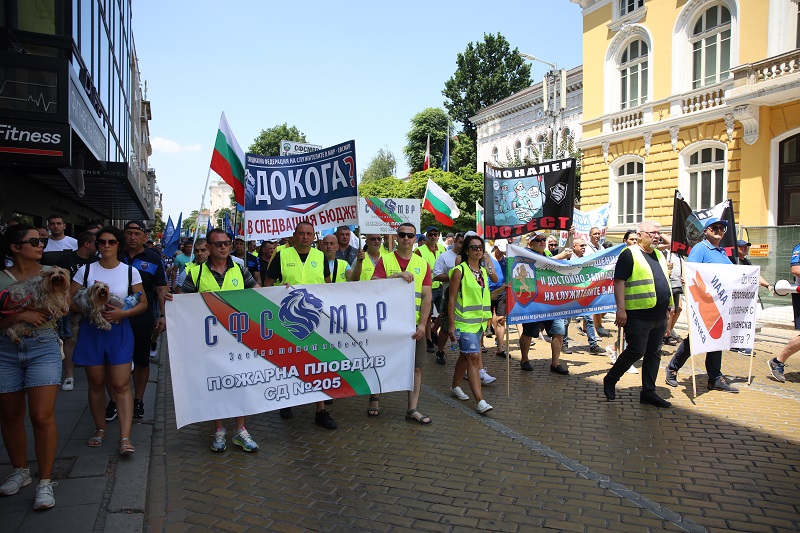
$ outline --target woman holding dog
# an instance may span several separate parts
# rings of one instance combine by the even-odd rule
[[[128,310],[112,305],[104,305],[101,317],[112,324],[108,331],[97,327],[87,317],[82,319],[73,356],[73,363],[85,366],[89,389],[88,393],[90,410],[95,423],[96,430],[86,444],[91,447],[99,447],[106,440],[105,393],[107,376],[116,397],[116,405],[120,427],[119,454],[124,455],[134,454],[135,449],[130,440],[130,432],[133,414],[133,397],[130,385],[131,366],[134,342],[133,333],[127,318],[143,313],[147,308],[147,300],[143,291],[141,277],[138,270],[122,263],[119,258],[124,242],[124,233],[113,226],[105,226],[98,234],[96,240],[97,249],[101,257],[99,261],[82,267],[76,272],[72,282],[72,296],[83,287],[88,288],[99,282],[107,284],[110,293],[122,300],[132,294],[140,293],[140,301]],[[91,313],[91,309],[78,309],[73,303],[73,311]]]
[[[51,475],[57,448],[57,429],[55,417],[55,402],[61,378],[61,352],[54,321],[44,312],[34,309],[26,309],[20,304],[22,311],[7,310],[0,317],[0,331],[23,321],[35,328],[30,335],[23,336],[21,342],[15,343],[4,333],[0,335],[0,424],[3,439],[14,471],[0,487],[0,495],[11,496],[32,482],[26,458],[27,443],[24,422],[26,411],[26,398],[34,435],[39,478],[34,504],[34,510],[48,509],[55,505]],[[33,225],[19,224],[7,228],[0,247],[4,256],[13,259],[13,265],[7,268],[4,261],[0,261],[0,291],[17,282],[23,282],[34,278],[50,267],[43,267],[36,262],[42,258],[43,243]],[[15,303],[6,301],[5,309],[14,307]]]

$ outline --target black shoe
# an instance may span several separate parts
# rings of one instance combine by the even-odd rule
[[[560,375],[569,375],[569,373],[568,369],[561,364],[557,365],[559,366],[550,366],[550,371],[554,373],[556,373]]]
[[[503,358],[506,358],[507,356],[506,351],[504,350],[502,351],[496,351],[496,356]]]
[[[521,369],[525,371],[532,371],[533,369],[532,365],[531,365],[530,361],[523,361],[525,362],[521,362]]]
[[[663,408],[667,408],[672,406],[671,403],[661,398],[654,393],[644,394],[644,393],[640,395],[640,403],[652,405],[656,407]]]
[[[435,349],[434,344],[432,341],[428,340],[426,342],[426,352],[429,353],[434,353]]]
[[[108,422],[115,420],[117,417],[117,412],[116,405],[114,401],[109,401],[106,408],[105,416],[105,420]]]
[[[615,383],[611,383],[611,382],[607,374],[603,379],[603,392],[607,399],[607,401],[611,401],[615,399]]]
[[[594,346],[590,346],[589,353],[592,355],[605,355],[605,351],[602,349],[597,345],[592,345]]]
[[[327,429],[336,429],[338,425],[337,424],[334,419],[332,419],[326,410],[321,410],[316,413],[315,418],[315,423]]]
[[[445,365],[446,363],[445,358],[445,354],[442,350],[437,350],[436,354],[436,358],[435,363],[441,365]]]
[[[140,419],[144,418],[144,405],[142,400],[138,400],[134,399],[133,412],[133,418]]]
[[[291,407],[287,407],[289,408],[281,408],[280,411],[280,417],[283,419],[292,419],[293,417],[293,412]]]
[[[566,354],[571,354],[573,353],[572,350],[566,342],[564,342],[561,349],[561,353]]]

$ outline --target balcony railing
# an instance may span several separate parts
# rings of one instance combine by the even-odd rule
[[[641,125],[643,122],[643,112],[640,110],[632,110],[618,116],[611,118],[611,131],[619,131],[635,127]]]
[[[686,114],[721,106],[725,104],[725,89],[722,87],[707,89],[702,89],[696,92],[685,95],[681,97],[681,106],[682,114]]]
[[[783,76],[800,72],[800,48],[786,53],[768,58],[759,62],[744,64],[733,68],[731,71],[734,77],[734,84],[736,88],[743,85],[754,85],[763,82],[777,79]]]

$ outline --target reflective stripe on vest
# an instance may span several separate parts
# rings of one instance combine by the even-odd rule
[[[405,270],[411,273],[414,279],[416,320],[418,325],[420,322],[420,314],[422,291],[423,282],[427,271],[428,265],[424,259],[417,255],[412,253],[412,255]],[[402,271],[397,260],[395,253],[390,253],[383,257],[384,269],[387,278]]]
[[[471,271],[467,269],[465,264],[461,263],[449,272],[451,277],[456,267],[461,270],[461,283],[454,310],[454,320],[456,327],[465,332],[474,333],[479,332],[491,317],[491,302],[487,271],[481,266],[481,273],[484,283],[484,287],[480,286]]]
[[[625,289],[624,293],[626,310],[638,310],[651,309],[655,307],[657,302],[657,298],[653,273],[641,247],[637,246],[632,246],[628,248],[632,254],[633,262],[633,268],[631,276],[625,283]],[[669,279],[667,272],[667,266],[663,255],[659,250],[654,249],[657,259],[666,279]]]
[[[442,245],[437,243],[437,249],[435,254],[431,252],[427,245],[424,245],[418,248],[421,256],[428,264],[432,272],[435,265],[436,259],[446,250]],[[443,283],[438,281],[432,281],[432,289],[439,288]]]
[[[226,270],[221,288],[206,263],[194,268],[188,273],[191,277],[197,288],[198,292],[211,292],[231,290],[240,290],[245,288],[242,270],[239,266],[235,264]]]
[[[310,249],[305,262],[302,262],[296,249],[294,248],[286,248],[280,253],[281,271],[281,284],[321,284],[325,282],[324,272],[325,260],[324,254],[320,250],[313,248]]]

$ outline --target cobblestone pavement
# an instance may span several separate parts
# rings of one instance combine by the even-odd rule
[[[698,376],[698,395],[693,398],[689,362],[679,375],[680,387],[673,389],[663,383],[663,368],[675,347],[665,347],[657,393],[674,403],[671,409],[658,409],[638,403],[640,375],[626,374],[618,385],[616,402],[605,402],[600,381],[611,365],[607,357],[589,355],[585,339],[572,329],[573,347],[585,349],[562,357],[572,372],[567,378],[549,372],[550,345],[539,339],[531,351],[534,372],[521,372],[516,341],[512,339],[509,375],[505,359],[497,358],[491,348],[483,363],[499,381],[483,388],[485,397],[495,408],[484,417],[473,412],[474,400],[461,402],[448,395],[456,355],[448,353],[447,366],[437,366],[432,353],[424,368],[420,411],[431,416],[433,424],[424,426],[404,420],[405,392],[382,395],[380,417],[367,418],[367,397],[338,400],[328,408],[340,426],[332,432],[313,425],[313,406],[296,407],[294,420],[281,420],[276,412],[249,417],[247,426],[261,450],[248,455],[230,443],[226,453],[210,452],[211,422],[176,429],[168,362],[163,354],[155,416],[145,529],[149,531],[305,531],[528,531],[545,529],[571,531],[800,531],[800,372],[789,366],[785,385],[767,379],[767,361],[781,346],[775,342],[758,342],[751,387],[745,384],[750,358],[726,351],[722,370],[739,386],[741,394],[706,391],[704,373]],[[466,380],[461,387],[471,396]],[[701,355],[696,368],[704,369]]]

